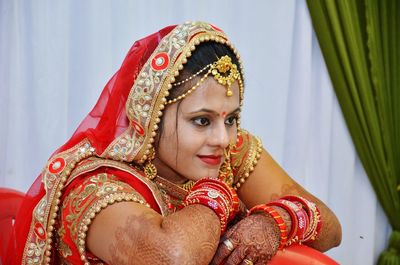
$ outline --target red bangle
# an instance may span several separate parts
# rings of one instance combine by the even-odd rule
[[[314,225],[307,235],[305,236],[304,241],[305,242],[313,241],[316,240],[317,237],[320,232],[322,227],[322,223],[321,216],[319,209],[317,207],[315,208],[315,212],[313,215],[313,225]]]
[[[190,195],[187,196],[188,199],[195,197],[202,196],[210,197],[212,199],[219,201],[224,209],[225,213],[228,215],[230,215],[231,210],[230,203],[228,198],[226,198],[226,195],[220,193],[212,189],[208,189],[204,187],[202,187],[191,192]]]
[[[298,228],[298,221],[297,216],[293,209],[291,208],[287,205],[277,200],[278,201],[273,201],[266,204],[268,206],[276,206],[281,208],[284,210],[286,210],[290,216],[291,220],[291,229],[292,230],[288,231],[288,237],[287,241],[290,242],[295,238]]]
[[[289,195],[282,198],[290,201],[295,202],[301,203],[302,207],[306,210],[309,218],[310,223],[309,228],[306,232],[304,238],[304,242],[315,240],[317,236],[321,229],[322,225],[321,217],[320,212],[316,204],[300,196]]]
[[[252,208],[251,208],[247,215],[249,215],[248,216],[257,212],[260,211],[269,215],[273,218],[276,224],[277,224],[280,231],[280,240],[278,249],[282,249],[286,244],[288,238],[286,225],[283,219],[277,211],[271,207],[266,205],[258,205]]]
[[[230,193],[227,193],[225,189],[217,185],[210,183],[204,184],[206,183],[202,183],[202,184],[193,188],[192,191],[195,192],[202,189],[206,188],[208,189],[217,190],[226,198],[229,203],[230,215],[229,220],[233,219],[236,214],[237,213],[239,208],[239,204],[238,197],[236,193],[233,189],[228,192]]]
[[[192,188],[193,191],[198,189],[201,187],[207,187],[213,189],[219,190],[222,194],[224,194],[228,196],[230,201],[231,201],[231,207],[230,205],[231,210],[230,213],[231,213],[228,219],[231,220],[235,217],[236,214],[239,210],[239,200],[236,191],[224,182],[218,179],[207,178],[203,178],[203,179],[198,180],[194,186]]]
[[[196,204],[200,204],[208,207],[214,211],[219,218],[220,220],[220,224],[221,234],[223,234],[224,233],[227,226],[227,216],[223,208],[218,201],[217,201],[205,196],[196,196],[196,197],[185,199],[184,204],[186,206]]]
[[[308,230],[310,222],[308,216],[306,212],[302,207],[301,204],[299,204],[285,200],[285,204],[286,202],[290,208],[291,207],[294,211],[297,217],[298,221],[298,227],[297,232],[294,239],[293,238],[293,243],[297,242],[301,243],[304,242],[304,237],[306,233]]]
[[[317,225],[315,237],[313,240],[315,240],[317,236],[320,232],[322,228],[322,217],[319,209],[316,205],[316,219],[318,223]]]
[[[221,223],[221,234],[223,234],[226,228],[229,221],[234,218],[234,217],[238,211],[239,203],[237,195],[235,191],[223,182],[217,179],[205,178],[197,181],[190,191],[186,197],[184,201],[185,206],[193,204],[202,204],[214,210],[220,219]]]
[[[309,224],[309,220],[306,212],[302,209],[301,205],[297,205],[296,203],[286,200],[280,199],[269,203],[266,205],[276,206],[280,207],[284,209],[290,214],[292,222],[292,228],[291,232],[289,236],[287,246],[297,242],[301,243],[304,239],[304,236],[308,228]]]
[[[237,196],[236,192],[224,182],[218,179],[207,178],[203,178],[196,182],[192,189],[193,190],[197,189],[198,187],[209,186],[207,187],[212,187],[215,189],[219,190],[224,193],[231,197],[231,199],[235,199],[233,197]]]

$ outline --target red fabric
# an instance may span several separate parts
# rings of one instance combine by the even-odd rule
[[[116,193],[120,192],[129,193],[139,193],[152,209],[161,214],[161,211],[158,206],[151,191],[145,183],[133,175],[119,169],[107,167],[102,167],[81,175],[75,178],[65,189],[61,200],[62,208],[55,231],[59,231],[61,226],[63,233],[58,236],[60,241],[59,252],[64,253],[68,253],[65,257],[59,256],[60,259],[64,259],[69,264],[83,264],[77,247],[75,243],[78,241],[77,234],[73,235],[70,228],[75,226],[79,223],[83,223],[84,213],[96,203],[113,192],[100,195],[96,193],[107,184],[112,184],[119,187]],[[97,264],[101,261],[87,250],[85,254],[87,256],[90,263]],[[55,256],[56,263],[62,263],[57,260]],[[91,189],[85,189],[90,185]],[[74,216],[68,220],[68,216]],[[68,198],[72,193],[73,197]],[[85,194],[82,198],[80,194]]]
[[[108,145],[128,127],[128,119],[125,112],[125,104],[131,88],[135,79],[143,66],[157,46],[161,39],[171,31],[176,26],[169,26],[156,33],[135,42],[126,56],[120,68],[109,81],[104,88],[95,106],[82,122],[78,128],[69,140],[55,152],[52,156],[72,147],[85,138],[89,139],[97,154],[101,154]],[[16,255],[13,256],[14,260],[6,264],[21,264],[26,238],[30,228],[32,217],[32,212],[34,208],[45,193],[41,175],[40,174],[27,193],[16,219],[15,227],[16,227],[17,248]],[[10,249],[11,253],[16,253]]]
[[[96,170],[80,175],[79,179],[75,180],[69,185],[65,188],[62,199],[69,194],[71,189],[73,189],[82,184],[83,181],[89,177],[102,173],[106,173],[109,175],[117,176],[119,180],[123,181],[132,187],[134,187],[135,191],[142,195],[145,200],[150,206],[154,210],[161,214],[161,210],[159,209],[158,205],[153,196],[150,189],[144,184],[144,182],[138,179],[131,174],[121,170],[114,168],[106,167],[102,167]]]
[[[24,197],[23,193],[18,191],[6,188],[0,188],[0,265],[3,261],[3,264],[9,264],[7,260],[6,260],[9,255],[6,253],[13,253],[16,251],[11,252],[7,252],[7,246],[9,246],[9,249],[15,249],[15,241],[13,221],[15,218],[22,201]]]

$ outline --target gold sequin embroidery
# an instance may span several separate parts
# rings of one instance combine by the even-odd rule
[[[262,149],[262,143],[260,139],[252,135],[248,132],[242,129],[238,133],[238,143],[231,152],[231,165],[235,174],[235,179],[233,184],[233,188],[237,190],[244,183],[256,166],[261,155]]]
[[[59,242],[58,249],[61,255],[65,258],[71,255],[68,245],[63,242],[63,238],[66,234],[65,229],[69,230],[70,236],[76,246],[83,261],[87,263],[85,241],[87,232],[90,224],[97,214],[103,209],[116,202],[127,201],[133,201],[150,207],[141,195],[137,192],[129,185],[119,180],[116,176],[105,173],[101,173],[93,176],[84,181],[82,184],[70,191],[68,195],[64,200],[62,206],[62,211],[67,211],[68,215],[62,214],[60,222],[62,225],[58,230]]]

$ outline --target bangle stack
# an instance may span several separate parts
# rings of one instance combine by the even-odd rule
[[[315,203],[311,202],[303,197],[290,195],[292,196],[286,196],[282,198],[263,205],[258,205],[252,208],[249,213],[250,214],[261,211],[273,217],[279,228],[281,233],[280,244],[280,248],[291,245],[295,243],[301,244],[315,240],[321,229],[322,225],[320,212]],[[278,207],[288,212],[291,220],[291,231],[286,231],[286,225],[283,227],[284,222],[283,219],[275,208]]]
[[[289,240],[287,241],[287,245],[290,245],[296,242],[303,242],[305,233],[309,226],[309,219],[306,213],[302,208],[302,207],[293,202],[282,199],[278,199],[280,200],[272,201],[266,205],[272,206],[276,206],[282,208],[288,212],[291,218],[292,222],[292,227],[291,232],[288,236]]]
[[[233,189],[223,182],[217,179],[205,178],[196,182],[189,192],[185,199],[183,203],[184,206],[195,204],[201,204],[206,206],[212,209],[216,213],[220,220],[221,226],[221,235],[225,232],[228,222],[233,219],[238,211],[239,207],[239,203],[237,194]]]
[[[310,224],[309,223],[309,228],[306,232],[304,236],[304,242],[313,241],[314,241],[321,230],[322,226],[321,214],[316,204],[300,196],[286,196],[281,199],[283,199],[297,203],[305,210],[308,216]]]

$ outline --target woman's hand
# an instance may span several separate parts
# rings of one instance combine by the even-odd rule
[[[276,253],[278,249],[280,238],[280,232],[278,227],[272,217],[262,214],[254,214],[245,218],[230,228],[223,237],[214,257],[211,263],[212,265],[227,264],[225,265],[244,264],[266,264]]]

